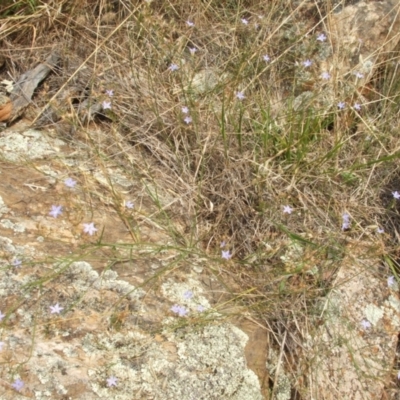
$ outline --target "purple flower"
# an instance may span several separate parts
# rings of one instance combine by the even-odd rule
[[[130,201],[128,201],[125,203],[125,207],[129,209],[133,209],[134,207],[134,203]]]
[[[189,20],[186,21],[187,26],[192,27],[194,27],[195,24],[193,24],[195,23]]]
[[[355,72],[354,75],[359,79],[363,78],[364,76],[365,75],[360,72]]]
[[[111,90],[106,90],[106,94],[110,97],[113,97],[114,93],[114,91],[110,89]]]
[[[51,208],[51,212],[50,210],[49,215],[55,218],[57,218],[62,212],[62,206],[60,205],[61,206],[52,205]]]
[[[331,78],[331,74],[330,76],[329,72],[325,72],[327,71],[323,72],[321,75],[321,78],[325,80],[329,80]]]
[[[361,110],[361,105],[359,103],[355,103],[353,106],[354,109],[358,111]]]
[[[111,109],[111,102],[107,101],[104,101],[103,100],[102,105],[103,110],[110,109]]]
[[[400,370],[397,375],[397,379],[400,380]]]
[[[14,382],[11,386],[16,390],[19,392],[21,391],[24,385],[24,382],[20,379],[19,378],[14,381]]]
[[[184,299],[188,300],[192,298],[193,296],[193,292],[189,290],[187,290],[183,295]]]
[[[246,97],[242,91],[238,91],[240,92],[236,92],[236,95],[237,99],[242,100]]]
[[[57,313],[55,314],[60,314],[60,313],[64,308],[59,306],[58,302],[56,305],[52,306],[50,306],[51,314]]]
[[[172,63],[168,68],[168,70],[171,70],[169,71],[174,72],[178,70],[179,68],[180,67],[176,64]]]
[[[182,113],[186,114],[189,113],[189,108],[187,106],[183,106],[181,109]]]
[[[15,259],[12,261],[12,265],[18,268],[21,267],[22,263],[23,262],[19,259]]]
[[[305,68],[306,66],[306,68],[311,66],[312,65],[312,61],[308,59],[302,62],[302,63]]]
[[[205,307],[201,305],[198,305],[197,308],[198,313],[199,312],[203,312],[205,309]]]
[[[6,315],[7,314],[3,314],[0,310],[0,321],[2,321]]]
[[[244,25],[248,25],[249,21],[247,19],[243,18],[242,17],[241,21]]]
[[[225,250],[227,251],[222,251],[221,257],[224,259],[228,260],[231,259],[232,255],[229,250]]]
[[[193,55],[199,50],[195,47],[189,47],[189,51],[191,55]]]
[[[379,227],[377,229],[377,233],[381,234],[384,233],[384,229]]]
[[[270,57],[266,54],[263,56],[263,60],[266,62],[269,62],[270,61]]]
[[[343,110],[345,107],[345,102],[342,102],[342,101],[338,103],[337,106],[339,109]]]
[[[107,385],[108,387],[117,386],[117,383],[118,379],[116,377],[112,376],[110,376],[110,377],[106,379],[107,383]]]
[[[350,218],[349,214],[345,213],[342,216],[343,221],[342,225],[342,229],[343,231],[349,229],[350,227]]]
[[[2,351],[5,344],[5,342],[0,341],[0,351]]]
[[[324,33],[320,33],[317,37],[317,41],[323,42],[326,41],[327,38],[325,34]]]
[[[290,214],[292,213],[293,209],[288,205],[287,205],[283,207],[283,213]]]
[[[392,193],[393,197],[396,199],[400,199],[400,193],[397,191],[393,192]]]
[[[223,240],[220,244],[221,249],[222,248],[226,246],[226,242],[224,241]]]
[[[186,308],[183,306],[177,305],[175,305],[171,307],[171,311],[172,311],[177,314],[181,317],[182,317],[186,316],[188,312]]]
[[[95,227],[93,222],[89,223],[84,223],[84,233],[86,233],[90,235],[92,235],[99,229],[95,228]]]
[[[190,124],[192,122],[192,118],[190,116],[186,116],[184,119],[184,121],[186,124]]]
[[[72,188],[75,187],[75,186],[77,182],[73,179],[69,177],[70,178],[67,178],[64,182],[64,184],[68,187]]]
[[[371,324],[368,320],[364,319],[361,321],[361,325],[364,330],[370,329],[371,328]]]
[[[394,276],[390,276],[389,278],[388,276],[387,283],[389,288],[395,285],[395,278]]]

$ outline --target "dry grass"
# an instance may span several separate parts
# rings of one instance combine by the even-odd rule
[[[102,169],[114,164],[123,167],[127,175],[146,184],[153,203],[152,222],[164,227],[185,258],[195,253],[219,261],[221,253],[220,244],[223,240],[233,255],[232,262],[221,262],[220,273],[233,290],[240,305],[268,321],[270,329],[275,332],[289,331],[295,353],[295,337],[315,311],[315,300],[326,294],[348,243],[369,240],[375,243],[369,256],[376,257],[389,253],[396,260],[398,208],[390,192],[400,189],[398,165],[399,145],[398,136],[399,122],[398,100],[399,75],[397,58],[383,59],[381,66],[366,88],[349,88],[338,75],[322,83],[320,65],[331,48],[330,42],[319,43],[315,35],[329,30],[325,16],[328,10],[310,1],[154,1],[25,1],[2,5],[0,36],[2,47],[0,54],[5,60],[2,75],[16,77],[56,48],[63,60],[60,71],[41,86],[34,101],[33,120],[51,103],[55,106],[63,124],[75,128],[62,139],[85,142]],[[81,103],[107,100],[106,89],[113,89],[112,109],[90,122],[82,120],[78,111]],[[295,106],[300,94],[306,91],[312,93],[307,107]],[[107,132],[107,138],[100,140],[90,135],[95,125]],[[345,231],[341,229],[343,213],[351,216],[351,228]],[[185,124],[183,106],[189,107],[192,123]],[[307,69],[300,63],[308,58],[314,64]],[[347,108],[339,111],[336,104],[346,100]],[[350,108],[356,102],[363,103],[361,111]],[[286,204],[293,208],[292,214],[282,213]],[[385,228],[385,235],[375,234],[378,227]],[[236,97],[238,91],[246,95],[242,101]],[[140,243],[140,232],[131,234]],[[180,68],[170,72],[171,63]],[[163,192],[168,194],[168,204],[164,201]],[[268,63],[262,57],[267,54],[271,59]],[[185,21],[194,21],[192,28]]]

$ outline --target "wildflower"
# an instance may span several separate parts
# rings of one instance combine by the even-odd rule
[[[325,34],[324,33],[320,33],[317,37],[317,41],[323,42],[326,41],[327,38]]]
[[[269,62],[270,61],[270,57],[266,54],[263,56],[263,60],[266,62]]]
[[[248,25],[249,21],[247,19],[243,18],[242,17],[241,21],[244,25]]]
[[[343,231],[349,229],[350,227],[350,216],[346,213],[345,212],[342,216],[343,221],[342,225],[342,229]]]
[[[125,204],[126,208],[131,209],[135,208],[134,207],[134,203],[130,201],[127,201]]]
[[[371,324],[368,320],[364,319],[361,321],[361,325],[364,330],[368,330],[367,329],[371,328]]]
[[[171,307],[171,311],[172,311],[177,314],[181,317],[183,317],[188,313],[187,309],[183,306],[177,305],[175,305]]]
[[[364,77],[364,76],[365,75],[360,72],[356,72],[354,73],[357,78],[360,79]]]
[[[106,90],[106,94],[110,97],[113,97],[114,93],[114,91],[110,89],[111,90]]]
[[[57,304],[53,305],[55,306],[50,306],[51,314],[55,314],[53,313],[59,314],[64,308],[59,306],[58,302]]]
[[[111,109],[111,102],[107,101],[104,101],[103,100],[102,105],[103,110],[110,109]]]
[[[355,103],[353,106],[354,109],[358,111],[361,109],[361,105],[359,103]]]
[[[325,72],[327,71],[323,72],[321,75],[321,78],[325,80],[329,80],[331,78],[331,74],[330,76],[329,72]]]
[[[225,247],[226,243],[227,242],[223,241],[220,243],[220,247],[222,248]]]
[[[6,315],[7,314],[3,314],[0,310],[0,321],[2,321]]]
[[[24,382],[20,379],[19,378],[14,381],[14,382],[11,386],[16,390],[19,392],[21,391],[24,385]]]
[[[177,64],[173,64],[173,63],[168,67],[168,71],[169,70],[172,72],[176,71],[180,68],[179,67]]]
[[[302,62],[302,63],[305,68],[306,66],[306,68],[311,66],[312,65],[312,61],[308,59]]]
[[[52,205],[51,208],[51,212],[50,210],[49,215],[55,218],[57,218],[62,212],[62,206],[60,205],[61,206]]]
[[[192,118],[190,116],[186,116],[184,119],[184,121],[186,124],[190,124],[192,122]]]
[[[117,386],[117,383],[118,379],[116,377],[112,376],[110,376],[110,377],[106,379],[107,383],[107,385],[108,387]]]
[[[189,47],[189,51],[191,55],[193,55],[199,50],[195,47]]]
[[[64,182],[64,184],[68,187],[72,188],[75,187],[75,186],[77,182],[73,179],[69,177],[70,178],[67,178]]]
[[[289,205],[287,205],[283,207],[283,213],[291,214],[293,210]]]
[[[246,97],[242,91],[238,92],[236,94],[237,99],[242,100]]]
[[[183,295],[184,298],[187,299],[187,300],[192,298],[193,296],[193,292],[189,290],[187,290]]]
[[[395,285],[395,278],[394,276],[390,276],[389,278],[388,276],[387,283],[389,288]]]
[[[339,102],[337,105],[338,108],[342,110],[345,108],[345,103],[343,102]]]
[[[203,312],[205,309],[205,307],[201,305],[198,305],[197,308],[198,313],[199,312]]]
[[[227,260],[231,259],[232,255],[229,250],[225,251],[222,251],[222,258]]]
[[[84,233],[88,233],[89,235],[93,235],[98,229],[94,227],[94,223],[92,222],[90,223],[84,223]]]
[[[5,342],[0,341],[0,351],[4,350],[3,349],[4,344],[5,346]]]
[[[400,380],[400,370],[397,375],[397,379]]]
[[[15,259],[12,261],[12,265],[18,268],[21,267],[22,263],[23,262],[19,259]]]
[[[377,229],[377,233],[381,234],[384,233],[384,229],[379,227]]]
[[[187,26],[192,27],[194,27],[195,24],[193,24],[195,23],[189,20],[186,21]]]
[[[400,193],[397,191],[393,192],[392,193],[393,197],[396,199],[400,199]]]
[[[187,114],[189,112],[189,108],[187,106],[183,106],[181,109],[182,113]]]

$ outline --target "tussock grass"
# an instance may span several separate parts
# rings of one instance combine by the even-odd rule
[[[400,188],[398,164],[399,76],[397,55],[381,61],[381,67],[365,88],[346,83],[343,77],[333,75],[329,81],[321,81],[321,65],[332,50],[326,16],[341,2],[325,6],[307,1],[179,1],[32,1],[5,2],[0,11],[2,22],[0,56],[4,57],[3,77],[8,70],[15,77],[56,48],[64,60],[58,73],[41,86],[35,99],[36,113],[55,103],[63,122],[75,129],[62,139],[83,142],[105,175],[109,166],[122,167],[127,176],[142,183],[151,212],[136,218],[163,227],[181,260],[204,257],[219,265],[219,271],[210,268],[229,289],[239,305],[257,317],[268,320],[269,329],[275,333],[288,332],[289,351],[296,353],[296,339],[315,311],[316,300],[326,295],[348,244],[371,240],[370,258],[389,253],[396,257],[398,206],[390,193]],[[92,102],[106,100],[105,89],[113,89],[112,108],[92,122],[81,120],[79,106],[85,98]],[[144,246],[138,226],[120,212],[136,243],[130,250],[138,256],[140,247]],[[222,261],[220,244],[223,240],[234,256],[230,262]],[[341,230],[343,213],[351,215],[351,229]],[[116,208],[120,210],[121,196],[115,191],[110,194]],[[77,89],[71,96],[57,101],[67,87]],[[159,243],[144,254],[157,254],[166,244]],[[183,106],[188,107],[192,122],[185,124]],[[315,39],[319,33],[325,33],[329,39],[321,44]],[[127,244],[101,243],[114,250]],[[93,128],[98,127],[107,134],[94,137]],[[282,213],[285,205],[294,208],[291,214]],[[301,64],[308,59],[314,62],[308,69]],[[346,109],[338,110],[337,103],[346,101]],[[357,102],[363,105],[360,111],[350,107]],[[378,227],[385,228],[385,235],[375,234]],[[240,91],[246,96],[242,101],[236,97]],[[180,68],[170,72],[171,63]],[[93,188],[88,188],[89,197],[93,195]],[[193,28],[185,22],[193,20]]]

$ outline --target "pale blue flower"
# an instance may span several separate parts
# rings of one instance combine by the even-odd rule
[[[171,70],[169,71],[174,72],[178,70],[179,68],[180,67],[176,64],[172,63],[168,68],[168,70]]]
[[[133,209],[134,207],[134,203],[130,201],[128,201],[125,203],[125,207],[129,209]]]
[[[110,89],[108,90],[106,90],[106,94],[110,97],[113,97],[114,93],[114,91]]]
[[[342,225],[342,229],[343,231],[349,229],[350,227],[350,218],[349,214],[345,213],[342,216],[343,221]]]
[[[107,101],[103,101],[102,104],[103,111],[104,110],[111,109],[111,102]]]
[[[12,264],[13,266],[18,268],[21,267],[22,263],[23,262],[19,259],[14,259],[12,262]]]
[[[354,109],[358,111],[361,110],[361,105],[359,103],[355,103],[353,106]]]
[[[0,342],[0,351],[2,351],[5,344],[5,342],[1,341]]]
[[[52,205],[51,208],[51,212],[50,210],[49,215],[55,218],[62,214],[62,206],[60,205],[61,206]]]
[[[187,106],[183,106],[181,109],[182,113],[187,114],[189,113],[189,108]]]
[[[263,57],[263,59],[265,62],[269,62],[271,60],[269,56],[270,55],[265,54]]]
[[[69,177],[70,178],[67,178],[64,182],[64,184],[68,187],[72,188],[76,186],[74,185],[78,182],[73,179]]]
[[[19,392],[22,390],[24,386],[24,382],[20,379],[19,378],[14,381],[14,382],[11,386],[16,390]]]
[[[191,55],[193,55],[199,50],[195,47],[189,47],[189,51]]]
[[[338,108],[342,110],[345,108],[345,102],[340,101],[337,105]]]
[[[86,233],[90,235],[92,235],[99,229],[95,228],[95,227],[93,222],[89,223],[84,223],[84,233]]]
[[[396,199],[400,199],[400,193],[397,191],[393,192],[392,193],[393,197]]]
[[[291,214],[293,210],[292,207],[288,206],[290,205],[285,205],[283,208],[283,213],[290,214]]]
[[[236,97],[240,100],[246,99],[244,98],[246,97],[242,91],[238,91],[240,92],[236,92]]]
[[[361,325],[364,330],[370,329],[371,328],[371,324],[368,320],[364,319],[361,321]]]
[[[2,321],[6,315],[7,314],[3,314],[0,310],[0,321]]]
[[[177,314],[181,317],[182,317],[186,316],[188,312],[186,308],[183,306],[179,305],[175,305],[171,307],[171,311],[172,311]]]
[[[244,25],[248,25],[249,21],[247,19],[243,18],[242,17],[241,21]]]
[[[227,251],[222,251],[222,258],[227,260],[231,259],[232,255],[229,250],[225,250]]]
[[[107,385],[108,387],[117,386],[117,383],[118,379],[114,376],[110,376],[110,377],[106,379]]]
[[[187,290],[183,295],[183,297],[187,300],[191,299],[193,296],[193,292],[189,290]]]
[[[186,116],[184,119],[184,121],[186,124],[190,124],[192,122],[192,118],[190,116]]]
[[[384,233],[384,229],[379,227],[377,229],[377,233],[382,234]]]
[[[308,59],[302,62],[303,66],[307,68],[311,66],[312,65],[312,61]]]
[[[57,302],[54,306],[50,306],[51,314],[60,314],[60,313],[64,308],[59,306],[59,305]]]
[[[325,72],[327,71],[323,72],[321,75],[321,78],[325,80],[329,80],[331,78],[331,74],[330,76],[329,72]]]
[[[387,280],[387,283],[389,288],[395,285],[395,277],[393,276],[389,276]]]
[[[193,24],[195,23],[189,20],[186,21],[187,26],[192,27],[194,27],[195,24]]]
[[[364,76],[365,75],[360,72],[355,72],[354,75],[359,79],[363,78]]]
[[[198,305],[197,308],[198,313],[199,312],[203,312],[205,309],[205,307],[201,305]]]
[[[324,33],[320,33],[317,37],[317,41],[323,42],[326,41],[327,38],[325,34]]]
[[[224,241],[223,240],[220,244],[221,249],[222,248],[226,246],[226,242]]]
[[[400,379],[400,371],[398,371],[397,378],[399,381]]]

